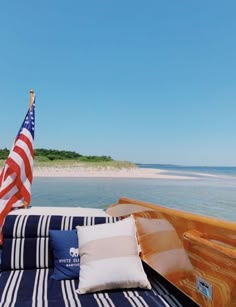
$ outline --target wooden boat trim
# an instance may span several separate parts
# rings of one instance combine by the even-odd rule
[[[136,206],[136,205],[147,208],[146,209],[146,210],[151,209],[149,210],[159,211],[161,212],[170,214],[171,213],[175,215],[186,219],[190,219],[193,221],[199,222],[206,223],[209,225],[215,226],[231,230],[236,231],[236,224],[235,222],[227,221],[212,217],[209,217],[202,215],[188,212],[158,205],[147,202],[142,201],[123,197],[119,199],[117,203],[109,207],[111,208],[118,205],[123,204],[132,204]],[[108,208],[107,212],[109,213],[109,208]]]
[[[158,205],[130,198],[122,197],[117,203],[109,207],[106,212],[112,216],[123,217],[133,214],[137,223],[137,232],[138,238],[142,251],[141,258],[155,270],[187,295],[197,302],[201,306],[212,307],[216,306],[229,307],[236,306],[236,223],[215,218],[187,212]]]

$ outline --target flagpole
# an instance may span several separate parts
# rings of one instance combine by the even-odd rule
[[[35,93],[34,95],[34,91],[32,88],[29,92],[30,96],[29,105],[29,110],[31,110],[33,104]],[[29,203],[26,201],[22,202],[24,203],[24,208],[26,209],[30,207],[28,207]]]

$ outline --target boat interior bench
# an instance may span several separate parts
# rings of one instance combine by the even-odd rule
[[[184,306],[198,306],[194,302],[147,265],[143,263],[144,269],[151,284],[151,290],[135,288],[136,289],[120,289],[84,294],[79,294],[75,291],[78,287],[78,278],[67,280],[56,280],[51,278],[54,267],[54,260],[51,250],[49,234],[49,230],[72,230],[78,225],[90,225],[106,223],[114,223],[118,219],[105,216],[90,216],[86,217],[76,216],[48,215],[18,215],[11,214],[6,217],[3,229],[4,240],[2,251],[0,282],[0,307],[13,306],[27,307],[30,306],[36,307],[51,306],[111,306]]]

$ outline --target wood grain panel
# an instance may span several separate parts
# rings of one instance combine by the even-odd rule
[[[125,198],[120,198],[118,203],[108,208],[106,212],[113,216],[126,216],[133,213],[136,221],[138,238],[142,251],[141,258],[181,290],[192,298],[202,306],[232,307],[236,306],[236,223],[225,221],[218,219],[190,213],[136,200]],[[212,299],[209,299],[197,290],[196,285],[196,281],[199,277],[205,282],[212,286]]]

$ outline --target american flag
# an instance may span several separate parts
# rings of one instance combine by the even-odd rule
[[[6,216],[12,208],[17,208],[30,205],[31,195],[31,188],[33,176],[32,174],[33,170],[33,164],[34,152],[33,145],[35,125],[35,96],[32,90],[31,92],[30,107],[26,115],[22,125],[18,133],[14,143],[0,175],[0,245],[2,236],[1,229]]]

